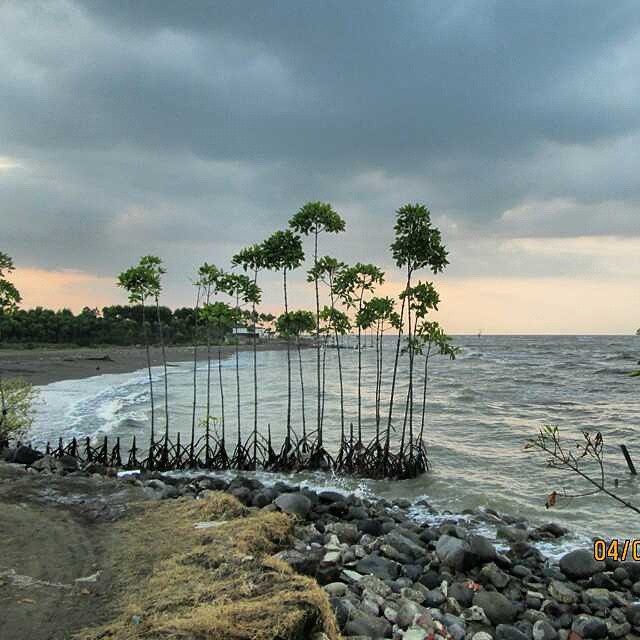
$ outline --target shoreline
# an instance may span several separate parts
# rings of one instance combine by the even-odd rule
[[[80,379],[106,374],[128,373],[143,369],[147,366],[145,347],[128,347],[106,346],[101,347],[44,348],[30,349],[0,349],[0,374],[4,377],[19,377],[36,386],[46,385],[57,381]],[[194,346],[166,346],[167,363],[193,361]],[[286,342],[274,340],[256,345],[258,351],[277,351],[286,349]],[[152,366],[162,365],[162,353],[160,347],[155,346],[150,348]],[[223,357],[229,357],[235,350],[235,345],[222,345]],[[206,345],[198,345],[198,361],[206,359]],[[239,351],[252,351],[252,344],[240,344]],[[212,360],[217,360],[218,348],[216,344],[212,349]]]

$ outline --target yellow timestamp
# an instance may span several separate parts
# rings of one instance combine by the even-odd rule
[[[640,561],[640,539],[612,539],[608,541],[603,539],[595,539],[593,545],[593,556],[596,561],[602,561],[609,559],[617,562],[631,560],[636,561]]]

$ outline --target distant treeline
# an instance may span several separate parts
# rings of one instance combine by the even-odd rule
[[[117,305],[105,307],[101,310],[85,307],[78,315],[67,309],[56,311],[39,307],[27,310],[20,309],[10,314],[0,313],[0,341],[3,345],[54,344],[72,344],[83,346],[104,344],[123,345],[143,344],[145,340],[142,322],[142,306]],[[185,307],[172,310],[161,305],[159,312],[165,339],[169,344],[193,344],[195,337],[195,322],[194,309]],[[145,311],[145,323],[149,339],[154,342],[158,334],[157,314],[155,306],[146,306]],[[222,330],[225,335],[217,335],[217,339],[231,336],[231,327]]]

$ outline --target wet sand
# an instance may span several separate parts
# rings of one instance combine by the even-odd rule
[[[111,591],[113,570],[111,560],[116,545],[127,544],[115,536],[112,523],[128,513],[132,502],[146,500],[143,490],[108,478],[66,477],[28,473],[23,466],[6,464],[0,461],[0,536],[2,553],[0,560],[0,637],[9,640],[64,640],[83,627],[108,620],[113,606]]]
[[[61,380],[80,379],[110,373],[126,373],[145,368],[147,364],[146,353],[144,347],[124,347],[109,346],[97,348],[62,348],[16,349],[0,349],[0,372],[3,377],[20,377],[35,385],[44,385]],[[191,361],[194,356],[194,348],[189,346],[170,346],[166,348],[168,363]],[[286,342],[273,340],[258,345],[258,350],[277,350],[286,349]],[[160,347],[152,347],[151,352],[151,359],[153,367],[162,364]],[[228,345],[221,347],[226,358],[234,351],[234,346]],[[198,346],[198,359],[206,359],[206,347]],[[252,348],[250,344],[242,344],[239,350],[248,350]],[[212,348],[212,357],[217,358],[218,346]]]

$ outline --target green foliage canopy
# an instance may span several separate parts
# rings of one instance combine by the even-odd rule
[[[276,329],[280,335],[294,337],[299,337],[304,334],[313,332],[316,327],[315,316],[311,311],[301,310],[297,310],[284,313],[279,316],[276,321]]]
[[[33,422],[33,404],[38,392],[27,382],[19,378],[10,378],[1,381],[2,401],[3,412],[0,416],[0,442],[4,442],[10,439],[19,439],[29,430]]]
[[[407,204],[397,210],[396,223],[394,227],[395,233],[395,240],[391,246],[392,254],[397,267],[406,267],[410,273],[418,269],[429,268],[435,273],[441,272],[448,263],[447,257],[448,253],[443,243],[440,231],[432,225],[429,211],[424,204]]]
[[[332,233],[339,233],[345,230],[345,221],[332,207],[329,203],[325,203],[317,201],[307,203],[289,220],[289,225],[292,230],[303,235],[316,234],[321,232]]]
[[[265,268],[271,270],[291,270],[299,267],[304,260],[304,253],[300,237],[289,230],[284,231],[277,231],[264,241],[262,245],[264,264]]]
[[[345,267],[338,272],[334,281],[334,290],[347,306],[352,308],[361,306],[363,299],[365,293],[373,290],[377,284],[382,284],[384,281],[384,273],[378,266],[368,263],[356,263],[355,265]]]
[[[0,251],[0,312],[5,313],[10,313],[16,310],[19,304],[22,300],[21,296],[18,290],[5,276],[12,273],[15,269],[12,258],[8,255]]]

